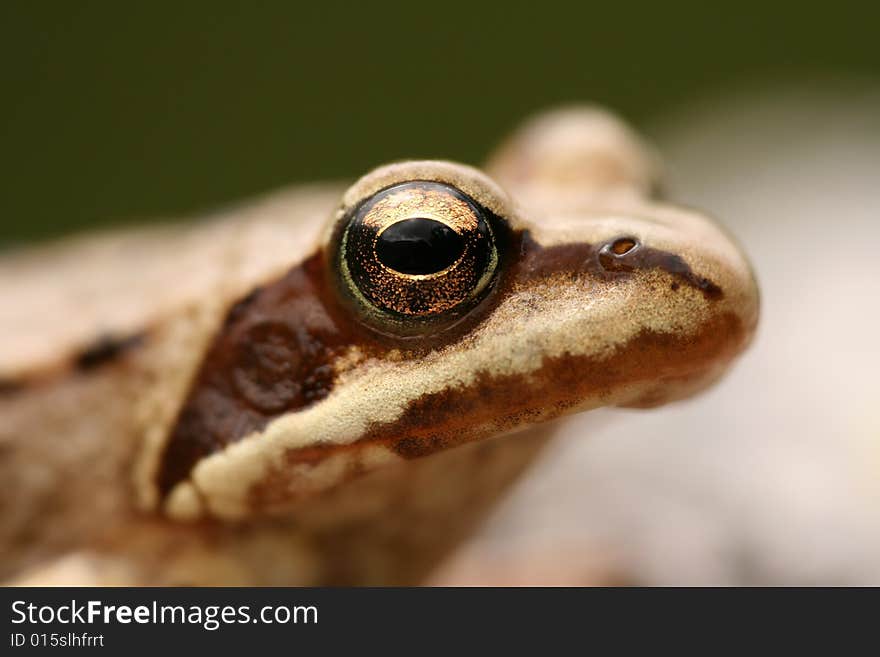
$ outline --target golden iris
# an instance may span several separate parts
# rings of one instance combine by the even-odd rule
[[[411,181],[392,186],[376,193],[358,205],[350,215],[341,238],[339,263],[343,279],[356,299],[373,311],[377,311],[393,320],[424,320],[463,313],[487,288],[497,266],[498,259],[493,232],[484,209],[470,197],[451,185],[428,181]]]

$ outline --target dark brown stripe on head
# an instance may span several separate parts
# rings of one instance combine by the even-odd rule
[[[335,302],[335,294],[326,281],[323,254],[319,251],[276,281],[252,291],[230,309],[219,333],[208,351],[167,443],[158,474],[158,487],[163,495],[188,476],[197,461],[260,429],[273,419],[289,412],[304,409],[326,397],[334,386],[334,362],[345,353],[350,345],[358,345],[367,353],[385,352],[384,348],[370,332],[344,313]]]
[[[707,299],[716,300],[723,298],[723,293],[720,287],[708,279],[695,274],[689,265],[678,255],[641,245],[633,238],[624,237],[603,245],[599,250],[599,262],[606,271],[632,271],[636,269],[660,269],[679,279],[683,283],[700,291]],[[678,289],[677,285],[673,283],[672,290]]]
[[[393,348],[405,358],[418,358],[427,351],[455,342],[490,314],[499,297],[491,292],[465,319],[435,334],[395,337],[375,332],[359,321],[350,306],[344,304],[333,284],[328,280],[324,253],[319,250],[279,279],[253,291],[232,306],[218,335],[209,349],[167,442],[158,473],[158,487],[163,496],[186,478],[199,460],[266,426],[270,421],[287,413],[304,409],[326,397],[334,386],[335,362],[355,344],[366,357],[380,358]]]
[[[602,244],[580,243],[569,243],[543,247],[532,239],[528,231],[524,231],[521,238],[520,276],[529,280],[548,276],[554,273],[571,273],[586,272],[604,279],[625,277],[639,270],[659,269],[668,273],[682,283],[699,291],[709,300],[715,301],[724,297],[720,287],[710,280],[695,273],[682,257],[676,254],[643,245],[635,238],[624,236]],[[673,285],[672,290],[679,289]]]
[[[145,338],[144,333],[138,333],[123,337],[106,334],[100,336],[75,356],[74,363],[76,369],[83,371],[90,370],[115,360],[130,350],[142,344]]]
[[[24,381],[10,378],[0,378],[0,397],[10,397],[21,392],[25,389],[26,385]]]

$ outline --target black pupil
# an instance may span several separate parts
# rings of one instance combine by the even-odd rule
[[[443,223],[432,219],[422,218],[411,218],[394,223],[382,232],[377,238],[376,251],[378,259],[386,266],[401,273],[423,275],[439,272],[456,262],[464,250],[464,242],[460,235]]]

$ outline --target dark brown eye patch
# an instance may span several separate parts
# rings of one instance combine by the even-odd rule
[[[489,286],[498,263],[498,255],[489,213],[470,197],[451,185],[429,181],[410,181],[381,190],[365,200],[346,217],[339,241],[338,266],[344,290],[366,310],[366,315],[375,322],[396,324],[423,323],[460,314],[473,304]]]

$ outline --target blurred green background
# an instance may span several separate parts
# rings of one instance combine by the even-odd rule
[[[525,114],[554,103],[588,99],[610,106],[640,126],[665,112],[726,86],[757,77],[783,80],[831,75],[880,76],[880,3],[810,5],[742,2],[727,10],[710,3],[541,2],[524,5],[438,2],[401,4],[258,2],[121,3],[107,2],[6,2],[0,9],[2,177],[0,244],[40,239],[87,227],[187,214],[296,181],[355,176],[384,161],[408,157],[445,157],[475,163]]]

